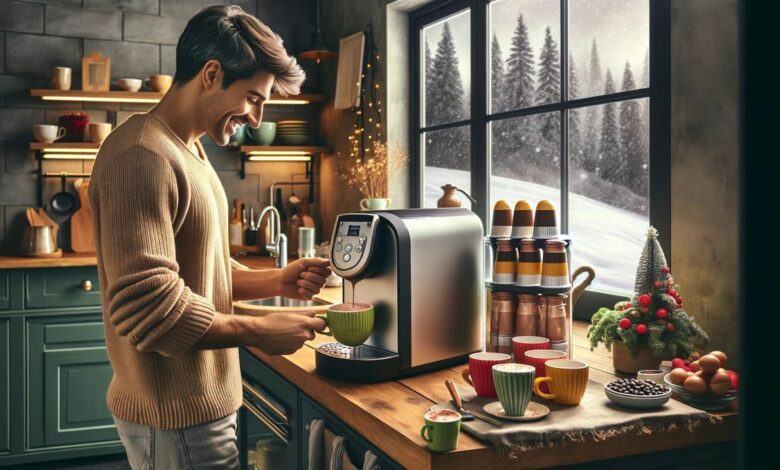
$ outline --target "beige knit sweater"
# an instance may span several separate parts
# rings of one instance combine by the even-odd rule
[[[101,146],[94,165],[88,193],[93,215],[104,324],[108,355],[114,371],[107,398],[109,410],[120,419],[163,429],[186,427],[224,417],[239,409],[242,399],[238,349],[199,350],[192,347],[209,327],[216,312],[232,313],[231,261],[227,238],[228,204],[225,192],[200,143],[194,153],[162,121],[150,114],[135,114],[115,129]]]

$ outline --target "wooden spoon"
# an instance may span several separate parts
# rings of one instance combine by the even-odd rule
[[[29,225],[32,226],[36,226],[35,222],[36,222],[32,214],[33,213],[32,208],[26,208],[25,213],[26,211],[26,217]]]

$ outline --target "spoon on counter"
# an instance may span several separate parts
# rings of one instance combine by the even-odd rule
[[[478,419],[498,427],[502,425],[501,421],[476,411],[473,412],[465,409],[456,385],[451,379],[446,379],[445,384],[452,398],[452,400],[457,410],[462,416],[462,421],[470,421]]]

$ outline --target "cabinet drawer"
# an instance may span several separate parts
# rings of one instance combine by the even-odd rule
[[[10,340],[9,327],[10,321],[6,319],[0,319],[0,454],[4,453],[10,450],[9,434],[10,422],[10,405],[9,396],[10,384],[9,380],[10,376]]]
[[[100,293],[98,283],[97,267],[87,267],[42,269],[25,270],[25,309],[45,308],[100,306]]]
[[[9,271],[0,270],[0,311],[6,310],[10,309],[11,301],[10,296],[11,288],[10,284],[11,280],[11,276]]]

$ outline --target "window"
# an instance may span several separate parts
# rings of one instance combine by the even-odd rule
[[[635,269],[649,223],[655,225],[668,252],[669,245],[669,0],[462,0],[435,2],[411,14],[412,96],[411,129],[413,141],[413,203],[419,207],[435,207],[442,185],[449,182],[471,193],[478,203],[473,208],[488,228],[493,204],[502,198],[512,205],[522,198],[533,204],[547,198],[556,205],[561,231],[572,236],[572,267],[587,264],[596,267],[597,276],[590,290],[603,306],[632,291]]]

